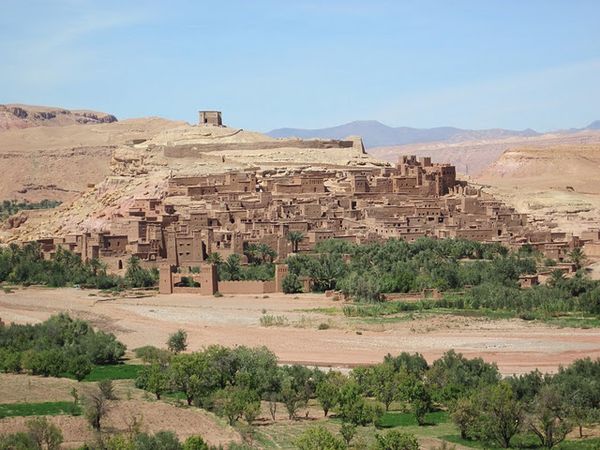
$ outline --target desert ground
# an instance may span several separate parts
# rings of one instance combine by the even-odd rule
[[[183,440],[192,435],[200,433],[211,445],[224,445],[233,441],[237,442],[241,440],[239,433],[213,414],[199,408],[181,408],[172,402],[156,401],[146,393],[134,387],[132,380],[115,381],[116,400],[110,402],[105,423],[105,431],[127,433],[137,423],[140,430],[153,433],[164,430],[173,430]],[[73,401],[70,391],[75,388],[81,398],[94,389],[96,383],[79,383],[73,380],[61,378],[47,378],[24,375],[0,374],[0,396],[3,404],[37,402]],[[46,417],[63,431],[65,448],[76,448],[87,442],[93,441],[95,437],[84,416],[59,415]],[[0,434],[18,431],[25,431],[28,417],[9,417],[0,419]]]
[[[265,345],[276,353],[282,363],[298,363],[328,367],[344,368],[379,362],[387,353],[420,352],[431,362],[451,348],[469,357],[480,356],[488,361],[497,363],[502,373],[506,375],[530,371],[536,368],[548,372],[556,371],[558,366],[583,357],[600,357],[600,329],[563,328],[517,319],[493,319],[427,313],[412,313],[380,319],[368,318],[346,318],[341,311],[344,303],[317,294],[289,295],[280,294],[215,297],[205,297],[186,294],[165,295],[151,294],[109,298],[98,292],[71,288],[51,289],[30,287],[18,289],[11,293],[0,293],[0,316],[5,323],[35,323],[61,311],[92,322],[98,328],[115,333],[131,350],[144,345],[164,346],[169,334],[182,327],[188,332],[189,350],[196,350],[211,344],[256,346]],[[260,320],[263,315],[281,316],[284,326],[261,326]],[[319,325],[325,323],[330,328],[319,330]]]

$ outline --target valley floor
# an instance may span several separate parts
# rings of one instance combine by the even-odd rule
[[[566,365],[575,359],[586,357],[600,358],[600,329],[562,328],[536,322],[517,319],[496,319],[424,312],[407,313],[383,318],[347,318],[342,313],[343,303],[318,294],[288,295],[281,294],[214,297],[204,297],[185,294],[169,295],[145,294],[122,296],[108,296],[100,292],[68,288],[52,289],[30,287],[16,289],[11,293],[0,292],[0,318],[6,323],[22,323],[43,321],[51,315],[65,311],[73,316],[87,320],[100,329],[112,332],[131,350],[144,345],[164,346],[168,336],[181,327],[188,332],[189,350],[197,350],[210,344],[258,346],[265,345],[276,353],[282,363],[297,363],[341,368],[380,362],[387,353],[421,352],[430,362],[452,348],[468,357],[482,356],[487,361],[496,362],[503,374],[523,373],[538,368],[543,371],[555,371],[560,364]],[[267,318],[277,326],[264,326]]]

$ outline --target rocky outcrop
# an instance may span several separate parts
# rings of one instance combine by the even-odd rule
[[[62,108],[47,107],[24,105],[9,104],[7,105],[0,105],[0,130],[25,128],[41,126],[66,126],[76,124],[93,124],[112,123],[118,121],[114,115],[101,112],[82,110],[70,110]]]

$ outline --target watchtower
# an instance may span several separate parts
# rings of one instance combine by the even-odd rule
[[[199,111],[199,125],[204,126],[219,126],[219,127],[223,126],[222,121],[222,116],[220,111]]]

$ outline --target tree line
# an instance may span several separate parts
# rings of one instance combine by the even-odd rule
[[[29,324],[25,325],[14,324],[8,325],[0,325],[0,371],[15,373],[27,372],[34,375],[55,376],[68,375],[80,380],[90,373],[93,365],[100,365],[117,364],[124,354],[126,347],[113,334],[94,330],[88,322],[72,318],[63,313],[52,317],[41,323],[33,325]]]
[[[297,254],[287,258],[290,274],[284,281],[284,291],[289,292],[299,292],[303,288],[298,279],[303,276],[311,277],[314,291],[336,289],[359,303],[374,303],[382,301],[384,293],[400,293],[417,292],[427,289],[436,289],[444,294],[444,300],[429,302],[424,306],[463,309],[479,309],[506,310],[518,313],[535,312],[551,314],[574,311],[600,315],[600,281],[590,279],[586,272],[581,268],[584,257],[580,249],[574,249],[568,257],[579,269],[574,277],[566,278],[560,270],[554,270],[547,284],[525,289],[519,288],[519,276],[536,273],[539,264],[556,264],[555,260],[543,261],[541,256],[527,246],[514,253],[498,243],[491,244],[459,239],[442,239],[420,238],[412,243],[396,239],[390,239],[384,242],[358,245],[340,240],[329,240],[318,243],[314,254]]]
[[[158,280],[158,269],[145,269],[141,266],[139,257],[131,257],[127,262],[127,268],[124,278],[107,272],[107,266],[98,259],[94,258],[84,262],[80,256],[68,250],[59,247],[52,259],[44,259],[40,244],[35,241],[21,246],[12,244],[4,248],[0,248],[0,282],[6,282],[25,285],[45,285],[53,287],[60,287],[76,285],[84,287],[103,289],[117,289],[147,287],[154,286]]]
[[[378,425],[384,413],[392,409],[411,412],[419,425],[426,425],[429,412],[447,410],[463,438],[508,448],[517,434],[533,436],[541,447],[550,448],[563,441],[571,430],[600,422],[600,360],[581,359],[566,367],[561,367],[556,375],[544,375],[536,371],[524,375],[502,378],[497,367],[478,358],[469,359],[451,350],[430,364],[419,354],[387,355],[382,363],[353,369],[347,376],[337,371],[324,371],[299,365],[279,366],[276,356],[265,347],[250,348],[243,346],[232,348],[213,345],[199,352],[179,353],[186,336],[180,336],[170,345],[171,351],[148,347],[138,349],[138,355],[148,363],[135,382],[137,386],[150,392],[158,399],[168,393],[181,393],[188,404],[211,410],[227,419],[231,425],[241,422],[252,427],[260,412],[261,401],[267,402],[273,421],[279,407],[283,407],[290,420],[298,418],[299,411],[312,399],[317,399],[325,417],[333,415],[342,422],[343,435],[352,439],[357,426]],[[320,429],[311,431],[325,439],[344,442],[344,437],[329,436],[327,430]],[[316,436],[303,436],[308,442]]]
[[[54,200],[45,199],[38,202],[34,202],[11,200],[3,200],[0,204],[0,221],[4,221],[4,220],[22,210],[52,209],[58,206],[63,202]]]

